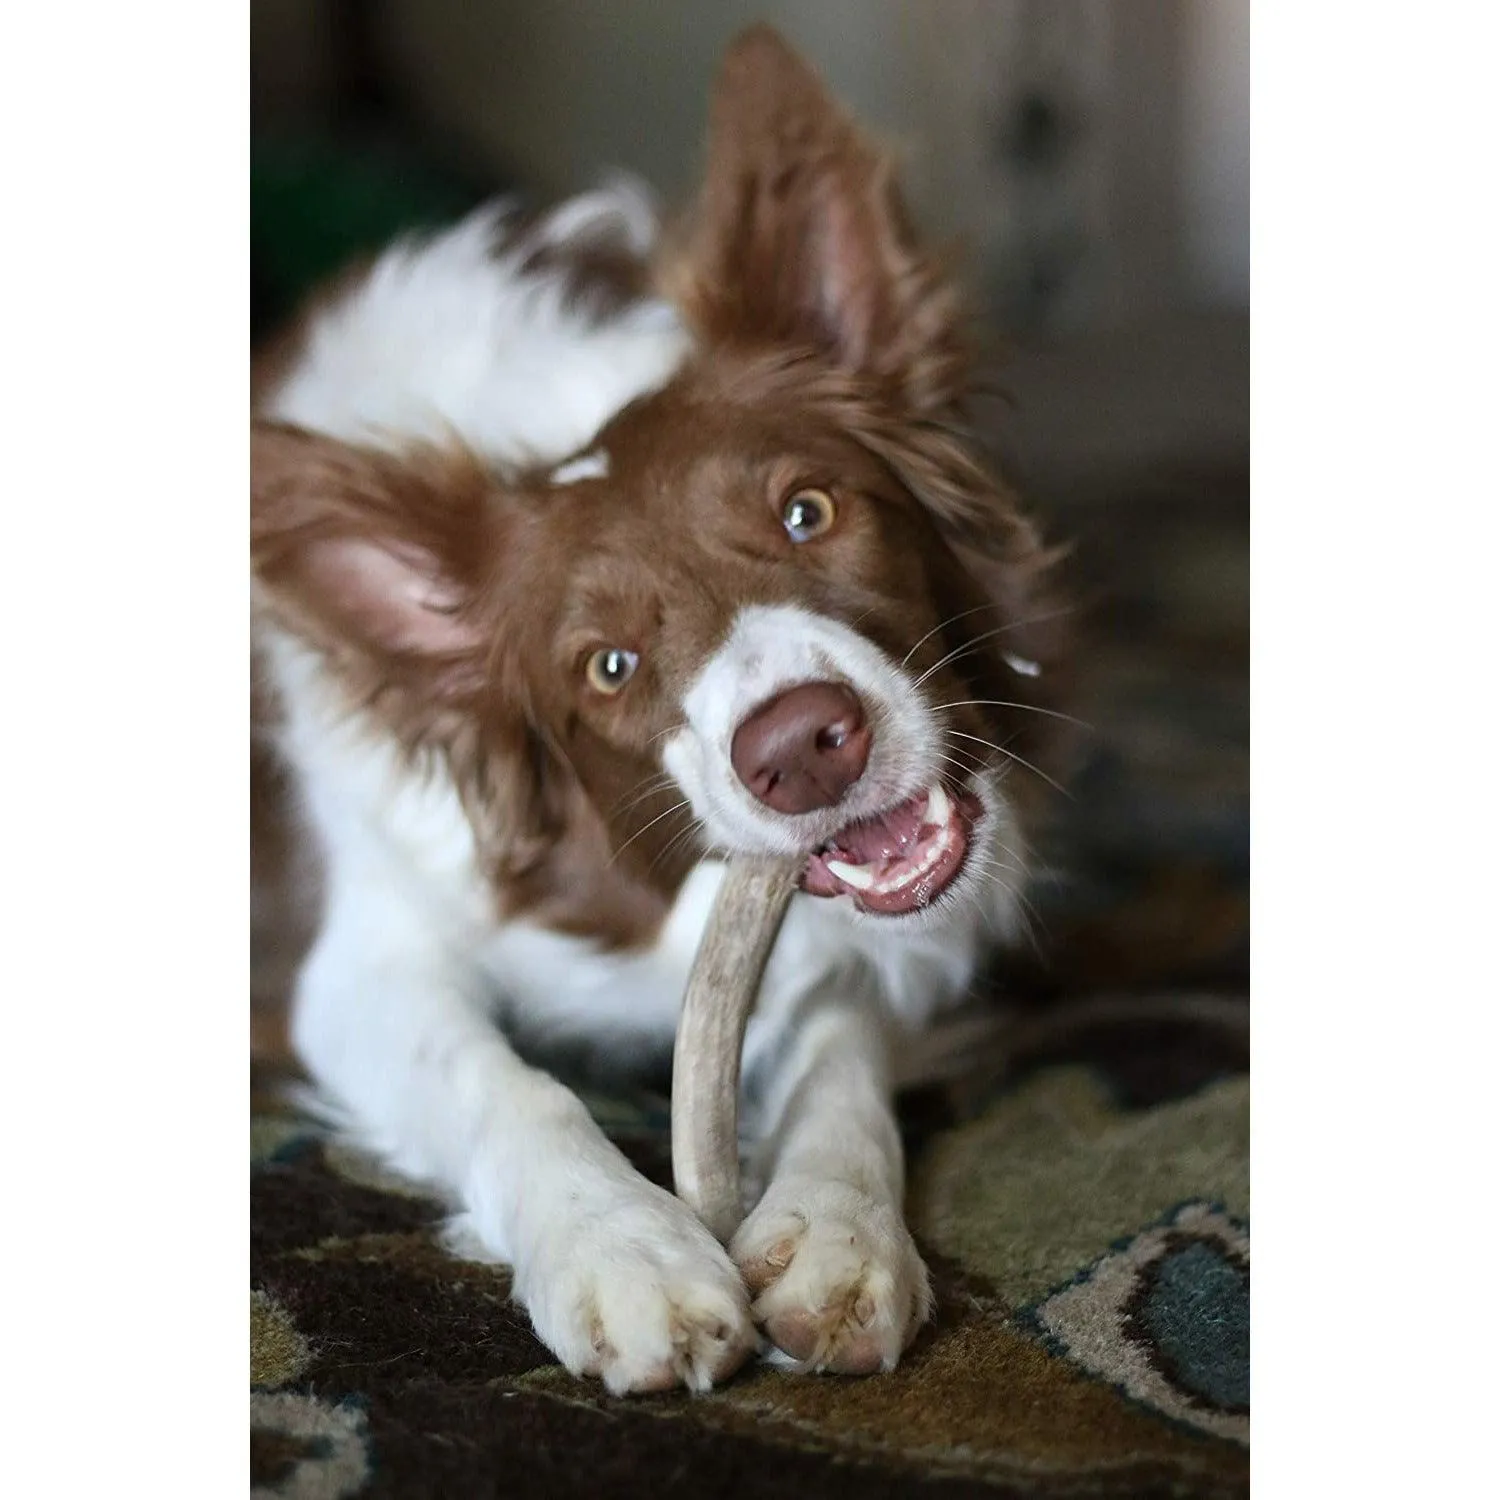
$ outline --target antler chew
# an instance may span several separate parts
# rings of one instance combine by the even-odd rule
[[[675,1040],[671,1111],[672,1154],[676,1192],[722,1242],[727,1242],[741,1220],[737,1124],[741,1048],[747,1023],[756,1000],[764,968],[800,872],[802,860],[770,856],[742,856],[730,861],[689,976]]]

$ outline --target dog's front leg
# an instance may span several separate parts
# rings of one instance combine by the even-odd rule
[[[539,1336],[572,1372],[599,1376],[616,1393],[685,1385],[701,1391],[740,1365],[757,1343],[743,1283],[726,1254],[681,1202],[643,1178],[604,1135],[571,1090],[517,1058],[487,1015],[478,979],[414,933],[408,913],[336,907],[298,982],[293,1041],[312,1074],[353,1116],[363,1136],[400,1169],[438,1184],[461,1202],[465,1235],[514,1268],[514,1286]]]
[[[755,1299],[753,1314],[772,1342],[804,1368],[862,1375],[892,1368],[933,1308],[928,1273],[905,1226],[902,1209],[904,1171],[901,1144],[893,1107],[888,1025],[876,1001],[836,991],[809,996],[789,1014],[751,1023],[745,1074],[752,1090],[764,1193],[732,1241],[731,1253]]]

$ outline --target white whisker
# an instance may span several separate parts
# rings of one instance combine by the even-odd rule
[[[973,763],[966,763],[949,754],[938,752],[937,758],[955,767],[965,773],[965,778],[982,773],[990,769],[989,765],[977,757],[973,757]]]
[[[918,688],[944,666],[956,660],[973,653],[988,642],[1016,627],[1007,625],[980,634],[946,654],[914,680],[913,686]]]
[[[916,652],[926,641],[951,625],[974,614],[990,610],[996,610],[1004,607],[996,601],[974,607],[945,618],[920,638],[910,649],[902,659],[901,666],[905,667]]]
[[[626,804],[616,803],[610,810],[608,816],[621,816],[653,795],[673,785],[673,778],[667,773],[658,773],[645,781],[636,783],[621,799],[623,803],[626,796],[632,799]]]
[[[705,830],[703,819],[695,817],[688,826],[672,838],[655,857],[648,868],[649,874],[680,844],[696,835],[701,835]]]
[[[1074,800],[1073,794],[1046,773],[1018,754],[1003,746],[978,736],[955,730],[945,729],[943,734],[977,742],[986,746],[1033,773],[1066,798]]]
[[[1002,604],[994,602],[977,606],[948,617],[919,639],[902,660],[901,665],[905,667],[917,650],[930,638],[948,626],[974,614],[1004,608]],[[1076,612],[1077,605],[1069,605],[1011,622],[987,634],[992,636],[1061,618]]]
[[[688,798],[683,798],[660,814],[652,819],[628,839],[612,855],[609,862],[612,866],[629,846],[663,819],[690,806]]]
[[[1096,726],[1059,711],[1028,704],[1006,700],[958,700],[934,705],[935,711],[967,706],[998,706],[1028,711],[1067,722],[1092,733],[1096,731]]]

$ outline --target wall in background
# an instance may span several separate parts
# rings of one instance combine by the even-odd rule
[[[252,0],[253,95],[262,121],[314,116],[326,108],[340,30],[354,17],[373,49],[390,93],[417,125],[547,195],[579,188],[611,164],[639,173],[671,199],[688,189],[699,159],[707,87],[723,45],[746,23],[767,18],[807,54],[860,115],[903,150],[913,208],[934,234],[963,236],[984,303],[1009,326],[1035,329],[1116,326],[1199,305],[1248,306],[1248,0],[751,0],[661,0],[625,6],[617,0]]]
[[[1248,307],[1250,278],[1250,145],[1249,0],[1195,0],[1189,8],[1184,66],[1186,108],[1183,135],[1186,206],[1184,221],[1190,281],[1193,292],[1205,300]]]
[[[252,125],[278,125],[316,119],[328,113],[333,89],[333,7],[328,0],[251,0],[250,23],[251,97]]]

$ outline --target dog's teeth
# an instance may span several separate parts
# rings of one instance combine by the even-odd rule
[[[945,828],[951,817],[951,803],[940,783],[934,783],[930,789],[923,821],[927,825]]]
[[[825,868],[843,883],[861,891],[867,891],[875,885],[876,877],[868,865],[853,865],[837,860],[825,860]]]

